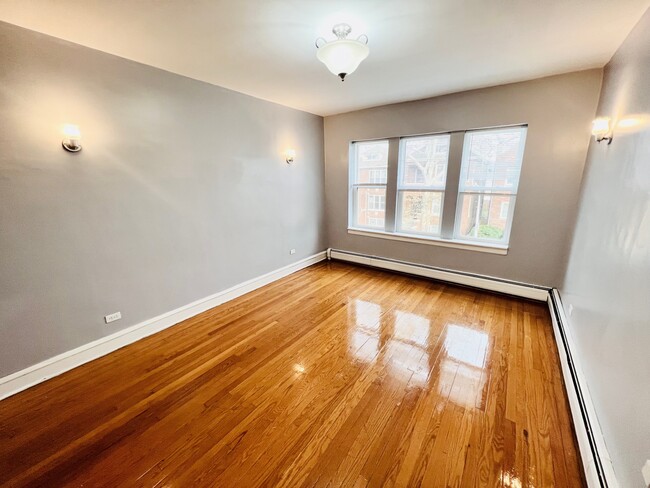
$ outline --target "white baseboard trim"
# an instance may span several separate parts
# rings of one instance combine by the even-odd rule
[[[619,488],[613,467],[586,383],[571,334],[569,324],[562,305],[561,298],[557,289],[552,289],[548,298],[548,304],[559,354],[566,390],[568,397],[577,439],[585,473],[588,488]]]
[[[329,256],[334,259],[415,275],[472,287],[521,297],[539,301],[547,301],[550,288],[537,285],[516,282],[493,277],[462,272],[458,271],[399,261],[381,257],[365,255],[341,250],[329,249]]]
[[[0,400],[1,400],[81,365],[110,353],[118,349],[176,324],[207,310],[234,299],[316,263],[326,259],[326,250],[232,287],[119,331],[115,333],[56,356],[0,379]]]

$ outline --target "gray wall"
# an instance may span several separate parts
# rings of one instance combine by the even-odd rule
[[[650,9],[644,16],[606,67],[598,115],[611,117],[615,121],[632,118],[638,121],[637,125],[627,128],[615,128],[612,145],[592,143],[589,150],[575,235],[565,280],[561,290],[567,313],[572,304],[571,328],[587,382],[620,485],[624,487],[644,487],[641,470],[646,459],[650,459],[650,149]]]
[[[325,249],[323,209],[323,118],[304,113],[9,25],[0,22],[0,278],[0,377]],[[80,124],[84,149],[76,155],[61,149],[61,129],[64,122]],[[289,146],[298,150],[295,164],[287,166],[281,153]],[[103,315],[120,310],[124,319],[105,326]],[[298,250],[290,257],[289,248]]]
[[[589,140],[590,124],[596,109],[601,80],[601,69],[575,73],[417,101],[386,106],[327,117],[325,121],[326,211],[329,246],[336,248],[533,283],[556,286],[560,283],[568,249],[567,237],[571,231],[577,206],[579,187]],[[504,256],[347,234],[348,204],[348,147],[351,140],[369,139],[448,130],[459,130],[520,123],[529,123],[522,173],[516,205],[508,255]]]

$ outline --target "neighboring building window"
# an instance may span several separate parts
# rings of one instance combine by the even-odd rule
[[[372,183],[377,183],[381,184],[386,183],[387,177],[387,170],[385,169],[373,169],[369,170],[369,182]]]
[[[351,177],[351,207],[350,220],[353,226],[361,228],[367,227],[384,230],[385,224],[387,171],[388,163],[388,153],[389,145],[388,140],[380,140],[354,143],[352,154]]]
[[[385,195],[372,194],[368,194],[368,200],[367,209],[374,211],[384,211],[386,202]]]
[[[504,220],[508,218],[509,204],[508,200],[503,202],[501,202],[499,217],[500,219]]]
[[[455,238],[507,243],[511,226],[510,210],[514,205],[517,192],[522,162],[526,133],[526,127],[507,128],[472,131],[466,132],[462,159],[455,230]]]
[[[432,236],[440,235],[442,215],[442,204],[446,182],[450,138],[449,134],[428,136],[403,138],[400,142],[398,169],[397,204],[396,225],[398,232],[421,234]]]

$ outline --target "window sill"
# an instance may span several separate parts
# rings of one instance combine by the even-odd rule
[[[348,228],[348,234],[414,243],[431,245],[471,251],[475,251],[500,255],[507,255],[509,246],[491,243],[480,243],[465,241],[446,239],[431,237],[422,237],[399,233],[391,233],[379,231],[363,229]]]

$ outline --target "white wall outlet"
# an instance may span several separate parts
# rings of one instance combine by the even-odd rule
[[[290,255],[294,255],[296,253],[296,249],[291,249],[290,251]]]
[[[647,460],[642,469],[642,473],[646,486],[650,487],[650,460]]]
[[[568,306],[568,315],[571,316],[572,316],[573,310],[573,306],[574,305],[570,304]]]
[[[104,317],[106,324],[116,321],[121,319],[121,312],[115,312]]]

